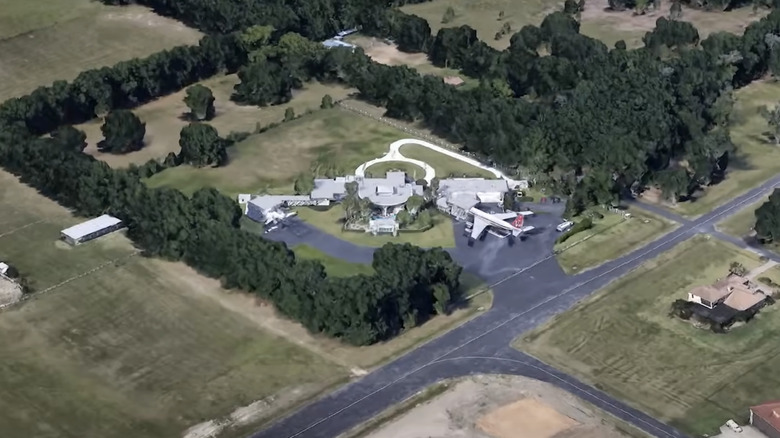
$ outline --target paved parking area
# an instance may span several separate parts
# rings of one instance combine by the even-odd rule
[[[733,431],[724,425],[720,428],[721,433],[711,438],[767,438],[767,436],[760,432],[756,429],[751,426],[742,426],[743,431],[739,433]]]

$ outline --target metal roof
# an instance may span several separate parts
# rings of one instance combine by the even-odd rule
[[[259,195],[248,202],[260,208],[265,212],[278,207],[282,204],[289,201],[309,201],[313,198],[307,195]]]
[[[77,240],[95,232],[114,226],[121,223],[121,220],[109,215],[104,215],[63,230],[61,233],[75,240]]]
[[[311,193],[311,199],[325,199],[334,200],[337,196],[344,196],[346,192],[345,184],[354,181],[354,177],[340,177],[333,179],[314,179],[314,188]]]
[[[416,183],[406,183],[405,176],[405,172],[387,172],[386,178],[365,178],[359,180],[358,195],[361,198],[367,198],[374,204],[380,206],[395,206],[405,203],[412,196],[416,194],[422,196],[424,192],[424,188]]]
[[[443,179],[439,181],[439,192],[468,192],[472,193],[489,192],[507,192],[509,189],[507,181],[502,179],[467,178],[452,178],[448,179]]]

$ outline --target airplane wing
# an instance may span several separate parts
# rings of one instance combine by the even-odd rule
[[[473,227],[471,233],[471,239],[477,240],[488,226],[491,225],[487,221],[480,217],[476,216],[474,218]]]
[[[496,218],[502,220],[513,219],[517,217],[519,213],[513,212],[505,212],[503,213],[495,213],[491,215],[495,217]]]

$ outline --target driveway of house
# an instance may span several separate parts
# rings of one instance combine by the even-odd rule
[[[756,429],[751,426],[742,426],[743,431],[739,433],[733,431],[724,425],[720,428],[721,433],[711,438],[767,438],[767,436],[760,432]]]

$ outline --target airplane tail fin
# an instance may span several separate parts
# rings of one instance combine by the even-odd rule
[[[515,228],[522,228],[524,223],[524,216],[522,215],[518,215],[516,219],[512,222],[512,226]]]

